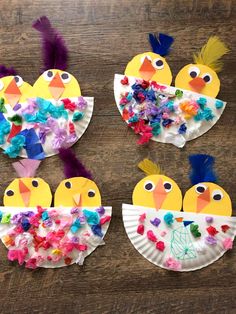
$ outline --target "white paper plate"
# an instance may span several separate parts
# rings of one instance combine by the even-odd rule
[[[110,221],[101,226],[101,230],[103,234],[103,237],[93,235],[90,225],[86,222],[76,233],[72,233],[69,228],[69,231],[65,234],[72,238],[74,236],[79,237],[80,241],[87,245],[87,250],[82,252],[74,249],[70,256],[72,260],[71,265],[75,263],[82,264],[84,259],[90,254],[100,245],[106,244],[103,239],[107,232],[110,222]],[[27,208],[5,207],[0,207],[1,213],[11,213],[11,217],[19,213],[31,211],[37,213],[37,208]],[[60,229],[59,225],[57,225],[53,220],[53,224],[51,227],[43,228],[41,225],[38,230],[37,235],[41,236],[45,236],[49,232]],[[15,225],[11,223],[9,224],[4,224],[0,223],[0,235],[1,241],[13,228],[14,230]],[[60,217],[66,217],[67,215],[75,220],[76,215],[70,214],[71,208],[67,207],[55,207],[53,208],[48,208],[48,210],[56,210],[60,211],[61,215]],[[56,268],[66,266],[63,258],[61,261],[55,264],[51,262],[45,261],[37,267],[50,268]],[[43,256],[51,255],[52,247],[47,250],[39,249],[39,254]],[[104,207],[105,211],[104,215],[100,217],[108,216],[112,216],[112,207]],[[27,258],[31,257],[35,254],[35,250],[33,246],[28,245],[29,255],[28,253]],[[95,212],[95,208],[86,207],[86,210]],[[87,231],[92,236],[86,236]],[[11,247],[11,249],[15,249],[17,247]],[[27,231],[23,234],[29,234]],[[7,255],[5,251],[3,254]],[[85,209],[84,207],[81,210]]]
[[[193,271],[207,266],[220,258],[226,251],[222,243],[227,238],[234,239],[236,231],[236,217],[228,217],[212,215],[213,220],[212,224],[207,223],[205,218],[211,215],[198,214],[187,212],[170,211],[162,210],[155,211],[157,210],[150,208],[123,204],[122,209],[124,226],[130,240],[134,247],[148,260],[154,264],[163,268],[169,269],[166,265],[166,260],[170,257],[180,262],[182,268],[178,271]],[[175,219],[181,217],[186,221],[194,221],[193,224],[197,224],[201,233],[201,238],[195,238],[190,231],[190,225],[184,227],[183,223],[175,221],[170,227],[164,222],[163,218],[166,213],[172,213]],[[217,245],[210,245],[205,243],[205,238],[209,235],[206,229],[211,225],[213,226],[220,232],[214,236],[217,241]],[[156,247],[154,242],[152,242],[146,237],[146,232],[151,229],[159,241],[163,241],[165,244],[165,248],[163,252],[159,251]],[[137,228],[140,223],[138,218],[144,213],[147,215],[144,223],[145,230],[143,235],[137,234]],[[155,218],[159,218],[161,222],[158,228],[149,222]],[[227,225],[231,227],[226,233],[222,232],[221,225]],[[163,231],[167,232],[165,236],[161,235]]]
[[[94,98],[92,97],[83,97],[87,102],[87,106],[85,110],[83,110],[84,114],[84,118],[79,121],[74,123],[75,129],[75,130],[77,137],[74,143],[73,142],[70,146],[74,145],[81,137],[83,135],[89,124],[92,116],[94,104]],[[45,155],[45,157],[49,157],[57,154],[58,152],[59,151],[53,149],[51,144],[55,136],[52,132],[47,135],[46,140],[44,144],[42,144]],[[13,111],[13,110],[10,105],[6,105],[6,108],[8,112],[3,115],[7,118],[12,116],[18,112]],[[24,121],[22,125],[22,130],[29,128],[33,128],[32,127],[33,124],[30,124]],[[20,157],[24,158],[28,158],[27,154],[25,149],[22,149],[19,154]],[[65,119],[61,117],[61,118],[57,119],[58,125],[63,126],[66,121]],[[69,118],[68,121],[72,119],[73,113],[68,110],[67,109]],[[4,150],[11,144],[7,143],[6,143],[0,147],[4,149]],[[49,99],[55,106],[57,102],[53,99]],[[74,101],[78,99],[74,97],[72,98],[68,98],[72,101]],[[37,136],[39,132],[39,127],[35,129]],[[28,104],[22,103],[22,109],[23,107]]]
[[[186,119],[187,132],[184,134],[179,134],[178,131],[179,126],[173,125],[169,128],[164,128],[161,124],[161,133],[157,136],[153,136],[151,139],[158,142],[166,143],[170,143],[180,148],[184,146],[186,142],[194,139],[202,135],[208,131],[218,120],[222,114],[226,104],[226,102],[223,103],[223,107],[220,109],[216,109],[215,105],[216,99],[190,91],[177,88],[161,84],[161,85],[166,87],[165,93],[174,94],[177,89],[183,91],[183,97],[181,101],[185,100],[196,100],[203,96],[207,101],[207,106],[211,109],[214,116],[213,120],[207,121],[196,121],[192,118],[190,119]],[[126,76],[118,74],[115,74],[114,81],[114,90],[115,100],[119,111],[122,116],[122,111],[119,104],[121,99],[121,95],[127,92],[131,91],[131,87],[135,82],[136,78],[128,76],[129,81],[129,85],[122,85],[121,80]],[[174,104],[178,107],[179,101],[176,97]],[[170,118],[174,118],[178,116],[174,113],[170,115]],[[132,106],[134,106],[138,103],[132,102]],[[183,112],[179,108],[180,113]]]

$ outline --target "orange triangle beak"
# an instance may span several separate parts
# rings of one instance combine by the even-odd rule
[[[13,78],[7,87],[4,92],[4,94],[6,98],[8,103],[13,107],[17,104],[22,94],[19,88],[16,83],[15,79]]]
[[[58,72],[57,72],[55,76],[53,78],[49,85],[49,90],[52,96],[55,100],[58,100],[61,96],[63,93],[65,89],[65,85],[64,85]]]
[[[193,78],[189,83],[189,84],[192,88],[192,89],[196,91],[200,91],[204,88],[206,84],[204,80],[200,77],[195,77],[197,78]]]
[[[196,212],[198,213],[200,212],[209,204],[210,200],[210,191],[208,187],[204,192],[197,197],[197,207]]]
[[[19,190],[24,203],[26,207],[28,207],[30,202],[31,190],[25,185],[23,181],[19,179]]]
[[[153,192],[153,196],[156,210],[161,209],[161,207],[165,199],[166,199],[167,193],[164,188],[162,179],[160,179],[157,184]]]
[[[146,57],[145,58],[140,68],[139,67],[139,72],[141,76],[143,79],[148,81],[151,80],[151,79],[156,72],[156,70],[152,65],[151,61]]]
[[[82,207],[82,198],[80,193],[76,193],[78,194],[73,195],[73,198],[75,203],[78,207]]]

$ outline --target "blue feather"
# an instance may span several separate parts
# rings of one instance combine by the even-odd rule
[[[213,156],[202,154],[196,154],[194,155],[190,155],[189,157],[189,161],[192,168],[191,172],[189,178],[190,176],[191,183],[194,185],[203,182],[217,182],[217,178],[213,168],[215,160]]]
[[[153,52],[158,54],[164,57],[165,56],[169,54],[171,45],[173,44],[174,40],[174,38],[168,35],[161,33],[160,32],[158,37],[154,34],[150,33],[149,36],[149,41],[152,48]]]

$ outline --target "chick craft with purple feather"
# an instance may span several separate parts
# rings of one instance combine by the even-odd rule
[[[0,238],[8,250],[8,261],[16,261],[21,265],[25,264],[25,267],[33,269],[38,267],[51,268],[56,268],[70,265],[75,263],[81,265],[86,257],[95,250],[97,246],[105,244],[103,239],[108,229],[112,211],[111,207],[103,207],[101,201],[101,194],[96,184],[92,179],[92,175],[76,157],[70,149],[60,149],[59,155],[64,164],[65,179],[57,187],[54,198],[54,207],[50,207],[51,201],[51,194],[50,189],[46,182],[39,178],[33,178],[34,174],[33,169],[37,168],[40,162],[36,160],[29,160],[25,159],[13,165],[20,176],[28,176],[16,179],[7,187],[4,197],[4,203],[5,207],[0,207]]]
[[[40,159],[57,154],[60,148],[66,148],[72,146],[83,134],[87,128],[92,116],[94,99],[91,97],[82,97],[79,84],[75,77],[66,71],[68,60],[68,50],[62,37],[52,25],[47,17],[43,16],[33,23],[33,28],[37,30],[42,37],[43,73],[35,82],[29,93],[29,86],[19,76],[15,76],[15,81],[13,76],[7,77],[7,81],[11,77],[11,91],[14,96],[9,96],[9,87],[6,91],[2,86],[8,86],[3,80],[6,78],[0,79],[0,99],[1,103],[0,130],[0,143],[8,156],[14,158],[18,156],[25,157],[32,159]],[[1,98],[1,94],[10,97],[16,104],[7,105],[5,98]],[[2,67],[1,71],[2,75],[9,74],[15,74],[13,69],[8,70]],[[23,95],[19,99],[19,93]]]
[[[200,136],[206,132],[217,122],[224,110],[226,103],[218,99],[212,98],[216,96],[205,93],[203,95],[196,92],[197,90],[182,89],[181,84],[176,87],[170,86],[172,80],[172,76],[170,68],[165,58],[169,53],[174,40],[171,36],[160,33],[157,37],[155,34],[149,34],[149,41],[153,52],[145,52],[134,57],[127,65],[125,71],[125,75],[116,74],[114,80],[114,92],[116,104],[124,121],[134,130],[135,134],[141,134],[137,144],[143,144],[148,143],[151,139],[158,142],[169,143],[181,148],[189,141],[194,139]],[[218,66],[217,59],[220,53],[212,51],[212,59],[206,54],[210,50],[205,48],[205,62],[215,61],[214,67]],[[204,79],[198,78],[198,82]]]
[[[232,206],[230,198],[226,191],[216,183],[217,179],[213,168],[214,164],[214,160],[213,156],[197,154],[189,157],[191,167],[190,180],[193,185],[185,194],[182,202],[182,194],[176,182],[162,173],[160,167],[152,162],[146,159],[139,163],[139,167],[147,176],[138,182],[133,191],[133,205],[122,204],[122,212],[124,225],[128,236],[131,242],[138,251],[148,260],[154,264],[167,270],[180,271],[193,271],[208,266],[224,255],[227,250],[232,249],[236,231],[236,217],[231,217],[232,213]]]

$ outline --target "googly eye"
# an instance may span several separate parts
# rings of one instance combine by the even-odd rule
[[[146,181],[144,185],[144,189],[149,192],[153,191],[155,187],[154,183],[151,181]]]
[[[66,83],[70,82],[71,78],[70,74],[66,72],[64,72],[61,74],[61,78],[64,83]]]
[[[163,183],[164,188],[166,192],[170,192],[172,189],[172,184],[170,182],[166,181]]]
[[[216,201],[220,201],[223,197],[223,195],[222,191],[218,190],[214,190],[212,194],[212,198]]]
[[[72,186],[71,182],[67,181],[65,182],[65,186],[67,189],[71,189],[72,187]]]
[[[207,82],[207,84],[210,83],[212,80],[212,76],[208,73],[207,73],[202,76],[202,77],[206,84]]]
[[[146,57],[149,61],[153,62],[152,61],[152,60],[150,56],[149,55],[145,55],[141,57],[141,63],[143,63]]]
[[[95,195],[95,191],[91,189],[91,190],[88,191],[88,196],[90,197],[94,197]]]
[[[43,73],[44,80],[45,79],[47,81],[51,81],[53,79],[53,75],[54,76],[52,71],[50,70],[46,71]]]
[[[20,76],[16,75],[18,76],[14,76],[15,81],[18,87],[19,87],[23,84],[23,80]]]
[[[192,66],[194,67],[190,67],[188,71],[189,74],[191,78],[193,78],[197,77],[200,73],[200,69],[198,67]]]
[[[36,179],[32,180],[32,186],[34,187],[38,187],[38,184],[39,186],[38,180],[34,180]]]
[[[7,190],[6,193],[7,196],[13,196],[14,195],[14,191],[12,190]]]
[[[203,192],[208,188],[206,186],[202,184],[198,184],[195,188],[196,192],[199,194],[205,193]]]
[[[156,58],[158,59],[154,59],[152,63],[153,64],[153,68],[154,67],[157,69],[163,69],[164,68],[164,64],[163,60]]]
[[[0,80],[0,90],[2,90],[4,88],[4,84],[2,80]]]

